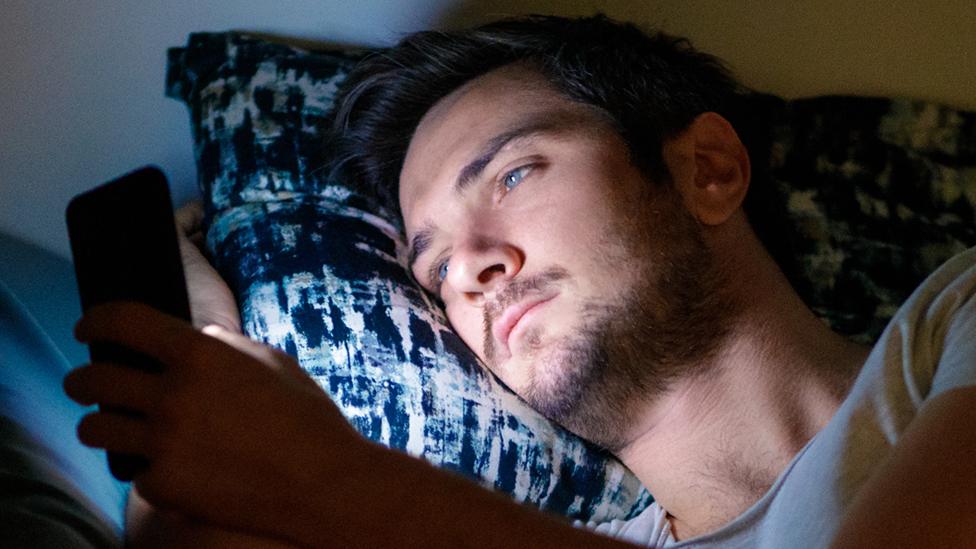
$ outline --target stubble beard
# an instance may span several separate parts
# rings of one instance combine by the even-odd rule
[[[734,310],[725,295],[723,281],[697,223],[679,203],[665,221],[666,227],[654,226],[654,240],[644,230],[619,236],[622,253],[616,260],[638,264],[631,284],[616,297],[603,302],[589,301],[580,306],[579,328],[574,334],[546,342],[544,328],[532,327],[522,335],[532,364],[528,384],[518,392],[536,410],[576,434],[615,453],[630,442],[630,432],[638,409],[667,392],[677,380],[705,374],[714,363],[712,356],[728,334]]]

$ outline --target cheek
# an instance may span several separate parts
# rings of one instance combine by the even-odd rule
[[[483,348],[484,339],[483,318],[480,308],[461,305],[452,305],[448,304],[446,308],[446,313],[453,329],[470,349],[472,349],[483,361],[485,360]]]
[[[551,184],[546,186],[546,198],[519,210],[510,221],[535,237],[525,244],[550,255],[558,255],[569,261],[580,260],[579,256],[591,254],[602,242],[610,225],[621,215],[619,204],[633,198],[621,196],[620,182],[613,181],[609,175],[592,171],[584,171],[580,173],[552,173],[552,180],[560,182],[558,186]]]

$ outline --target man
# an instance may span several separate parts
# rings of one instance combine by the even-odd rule
[[[961,546],[976,538],[976,473],[968,464],[976,446],[976,253],[972,249],[946,264],[916,292],[872,351],[832,333],[803,305],[759,241],[742,207],[752,175],[748,154],[734,127],[738,89],[716,60],[664,35],[649,36],[603,19],[532,18],[498,23],[459,34],[417,34],[353,73],[336,117],[345,134],[343,167],[382,195],[397,197],[411,247],[410,266],[417,280],[442,302],[455,330],[501,379],[545,415],[616,453],[655,495],[657,503],[633,521],[590,526],[612,536],[652,547],[687,541],[686,547]],[[158,357],[172,368],[160,377],[97,364],[69,376],[65,388],[78,399],[146,410],[148,420],[134,421],[103,413],[91,415],[78,429],[83,441],[109,449],[147,453],[154,466],[135,483],[150,502],[193,518],[217,534],[257,543],[354,546],[613,547],[617,542],[560,524],[407,457],[364,443],[289,358],[224,330],[207,329],[208,336],[145,308],[123,305],[96,309],[78,325],[81,340],[114,340]],[[188,403],[202,401],[208,406],[185,413]],[[327,493],[302,486],[330,486]]]

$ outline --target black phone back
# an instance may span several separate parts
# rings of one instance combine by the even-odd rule
[[[83,312],[98,304],[114,301],[139,301],[171,315],[190,321],[190,310],[169,189],[164,173],[154,167],[145,167],[77,196],[69,203],[66,214],[70,241]],[[111,362],[151,371],[158,371],[163,367],[151,358],[118,345],[94,342],[89,347],[92,362]],[[121,480],[130,480],[148,465],[144,457],[109,453],[109,463],[112,474]],[[115,409],[116,413],[130,414],[134,412]]]

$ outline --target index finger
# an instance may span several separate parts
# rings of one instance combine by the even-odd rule
[[[190,346],[213,346],[214,339],[199,332],[188,322],[164,313],[147,305],[136,302],[112,302],[90,308],[75,327],[75,338],[84,343],[95,342],[115,343],[157,359],[164,364],[170,366],[178,366],[186,357],[186,349]]]

